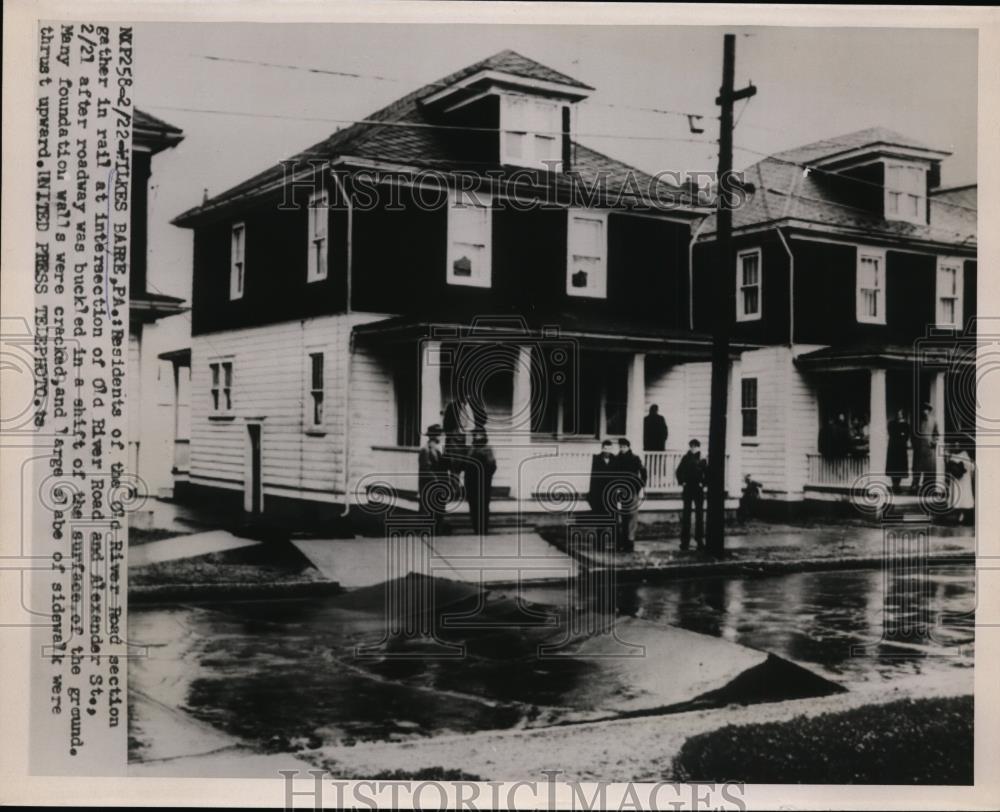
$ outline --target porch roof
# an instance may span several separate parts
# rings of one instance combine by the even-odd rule
[[[521,340],[531,342],[567,339],[575,341],[589,349],[641,352],[687,360],[708,360],[711,356],[712,336],[684,329],[656,327],[614,318],[588,316],[585,320],[570,314],[558,314],[548,318],[536,315],[530,321],[520,316],[473,317],[468,319],[398,316],[355,326],[353,330],[355,336],[373,344],[405,343],[427,338],[473,341]],[[750,346],[733,343],[730,348],[730,356],[735,358]]]
[[[795,358],[795,365],[802,369],[813,370],[856,370],[876,368],[897,368],[910,367],[916,364],[947,365],[975,363],[975,347],[959,342],[930,339],[923,342],[919,341],[912,345],[876,343],[830,346],[802,354]]]

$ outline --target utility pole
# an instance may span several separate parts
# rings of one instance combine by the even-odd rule
[[[717,186],[717,248],[713,289],[717,296],[713,309],[713,335],[709,440],[707,525],[707,551],[714,556],[723,555],[725,536],[725,468],[729,375],[729,344],[731,323],[734,317],[735,271],[732,262],[732,212],[734,185],[732,177],[732,155],[733,107],[737,100],[749,98],[756,94],[756,88],[751,84],[738,91],[734,91],[735,55],[735,35],[725,33],[722,88],[716,102],[721,108]]]

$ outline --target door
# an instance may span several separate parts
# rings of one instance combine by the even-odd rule
[[[245,484],[244,509],[252,514],[258,514],[262,511],[261,450],[262,427],[260,423],[247,423],[247,449],[245,469]]]

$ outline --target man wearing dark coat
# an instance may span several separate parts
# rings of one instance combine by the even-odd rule
[[[652,404],[644,420],[643,431],[643,442],[644,450],[651,451],[665,451],[668,437],[668,429],[665,419],[658,413],[658,405]]]
[[[433,518],[435,532],[439,532],[443,527],[443,494],[439,491],[447,485],[448,470],[441,446],[442,427],[438,424],[432,424],[426,431],[427,442],[418,455],[418,497],[422,515]]]
[[[641,490],[647,483],[647,471],[641,459],[632,452],[630,441],[624,437],[618,440],[619,452],[614,459],[614,487],[616,491],[619,515],[619,527],[617,549],[622,552],[632,552],[634,548],[635,534],[637,529]]]
[[[695,540],[698,550],[703,548],[704,529],[703,514],[704,494],[703,487],[707,473],[707,461],[701,458],[699,439],[692,439],[689,444],[689,450],[682,458],[675,473],[678,483],[682,485],[682,509],[680,550],[689,550],[691,534],[691,514],[693,506],[695,513]]]
[[[611,440],[606,440],[602,442],[601,453],[593,455],[587,500],[591,510],[596,516],[610,516],[612,512],[611,493],[615,469],[614,462],[613,444]]]
[[[902,409],[897,409],[894,418],[888,423],[888,432],[886,466],[886,473],[890,478],[893,491],[898,491],[902,480],[909,475],[908,444],[912,434],[912,429]]]
[[[929,402],[922,405],[920,419],[912,435],[913,453],[913,467],[912,488],[914,493],[918,493],[922,485],[929,483],[933,484],[936,478],[936,452],[940,434],[938,425],[933,413],[933,408]]]
[[[497,467],[495,456],[488,442],[488,437],[484,428],[479,427],[472,432],[472,446],[466,459],[464,483],[470,510],[470,516],[474,533],[483,536],[488,533],[489,517],[492,483]]]

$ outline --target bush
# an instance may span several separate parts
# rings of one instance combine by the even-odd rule
[[[674,760],[672,780],[701,781],[740,781],[751,783],[909,784],[969,785],[973,783],[973,697],[943,699],[905,700],[812,717],[798,717],[787,722],[729,726],[688,739]]]

